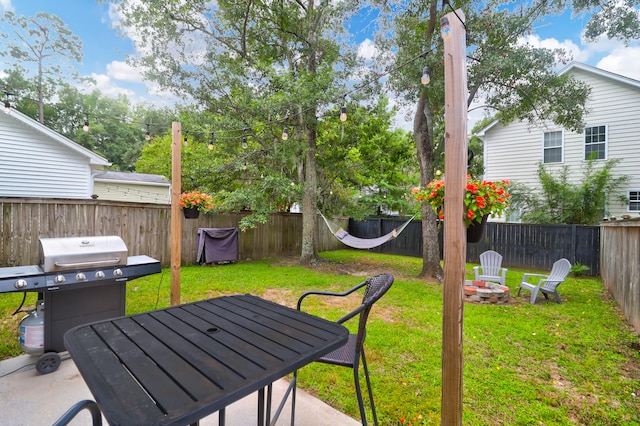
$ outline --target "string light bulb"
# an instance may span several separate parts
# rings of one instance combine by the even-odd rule
[[[343,107],[342,105],[340,116],[340,120],[341,122],[345,122],[347,119],[347,109],[345,104]]]
[[[211,132],[211,139],[210,139],[208,144],[208,148],[211,152],[214,148],[214,132]]]
[[[145,136],[145,140],[149,141],[151,139],[150,130],[150,124],[147,123],[146,126],[147,128]]]
[[[89,130],[89,113],[84,111],[85,119],[83,127],[83,131],[88,132]]]
[[[183,143],[184,141],[184,146],[188,146],[188,139],[187,132],[185,132],[184,140]]]
[[[247,138],[246,136],[243,136],[242,140],[242,144],[241,145],[243,149],[246,149],[248,147]]]
[[[421,79],[421,83],[424,85],[428,85],[430,81],[430,71],[428,66],[425,66],[423,70],[423,73]]]
[[[289,136],[288,133],[288,128],[286,127],[284,127],[282,135],[282,140],[286,141],[286,139],[287,141]]]
[[[440,21],[441,25],[441,34],[443,39],[445,40],[449,39],[451,35],[451,31],[448,18],[449,17],[443,16]]]

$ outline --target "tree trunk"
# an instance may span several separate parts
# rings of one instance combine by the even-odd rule
[[[316,188],[317,184],[316,171],[316,130],[315,125],[310,125],[307,129],[307,145],[305,155],[305,178],[303,188],[303,201],[302,210],[303,218],[302,241],[300,264],[304,265],[308,265],[314,262],[318,256],[317,242],[318,238],[317,213],[316,214],[317,199]]]
[[[434,144],[433,127],[433,118],[426,90],[423,90],[419,100],[414,121],[414,135],[420,167],[420,174],[421,186],[424,186],[433,179],[433,148]],[[418,276],[421,277],[429,277],[437,280],[443,282],[443,272],[440,260],[440,252],[438,238],[437,217],[430,205],[423,203],[421,207],[422,215],[423,255],[423,265],[422,270]]]
[[[304,116],[304,125],[306,129],[305,172],[305,177],[303,189],[303,204],[302,208],[303,222],[301,255],[299,263],[303,265],[313,264],[318,258],[318,242],[317,205],[317,180],[316,161],[317,127],[316,108],[311,108]],[[320,14],[315,15],[314,0],[308,0],[307,11],[311,29],[309,36],[309,47],[307,61],[307,70],[312,76],[317,73],[318,35],[320,28]]]

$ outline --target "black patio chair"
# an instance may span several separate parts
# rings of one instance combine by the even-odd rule
[[[350,334],[346,344],[317,360],[319,362],[352,368],[353,372],[356,392],[363,426],[367,424],[367,419],[361,389],[359,377],[359,367],[361,358],[367,387],[374,424],[378,423],[364,349],[364,344],[366,333],[366,323],[373,304],[381,298],[393,284],[394,278],[391,274],[384,273],[369,278],[349,290],[341,293],[318,291],[310,291],[303,294],[298,300],[297,309],[301,310],[303,300],[310,295],[343,297],[351,294],[365,286],[362,304],[336,321],[341,324],[355,317],[359,317],[357,334]],[[294,425],[295,407],[295,396],[297,373],[295,371],[292,383],[293,387],[291,424]]]

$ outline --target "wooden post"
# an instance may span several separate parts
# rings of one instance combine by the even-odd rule
[[[443,311],[442,380],[441,413],[441,425],[449,426],[462,425],[463,332],[463,317],[464,309],[463,292],[466,264],[466,230],[463,217],[464,213],[464,197],[466,186],[467,164],[467,85],[465,52],[466,48],[465,19],[464,13],[459,9],[455,13],[451,12],[444,16],[448,21],[448,29],[442,31],[444,42],[445,104],[445,174],[446,178],[445,195],[444,246],[444,288]]]
[[[180,278],[181,256],[181,245],[182,223],[181,208],[179,203],[181,191],[181,123],[179,122],[172,122],[172,178],[171,201],[171,282],[170,301],[172,306],[180,304]]]

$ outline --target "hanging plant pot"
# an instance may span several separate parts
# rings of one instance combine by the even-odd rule
[[[484,216],[480,222],[472,222],[467,228],[467,243],[475,243],[480,242],[484,234],[485,229],[488,216]]]
[[[195,219],[199,217],[200,211],[196,208],[183,208],[183,213],[185,218],[188,219]]]

